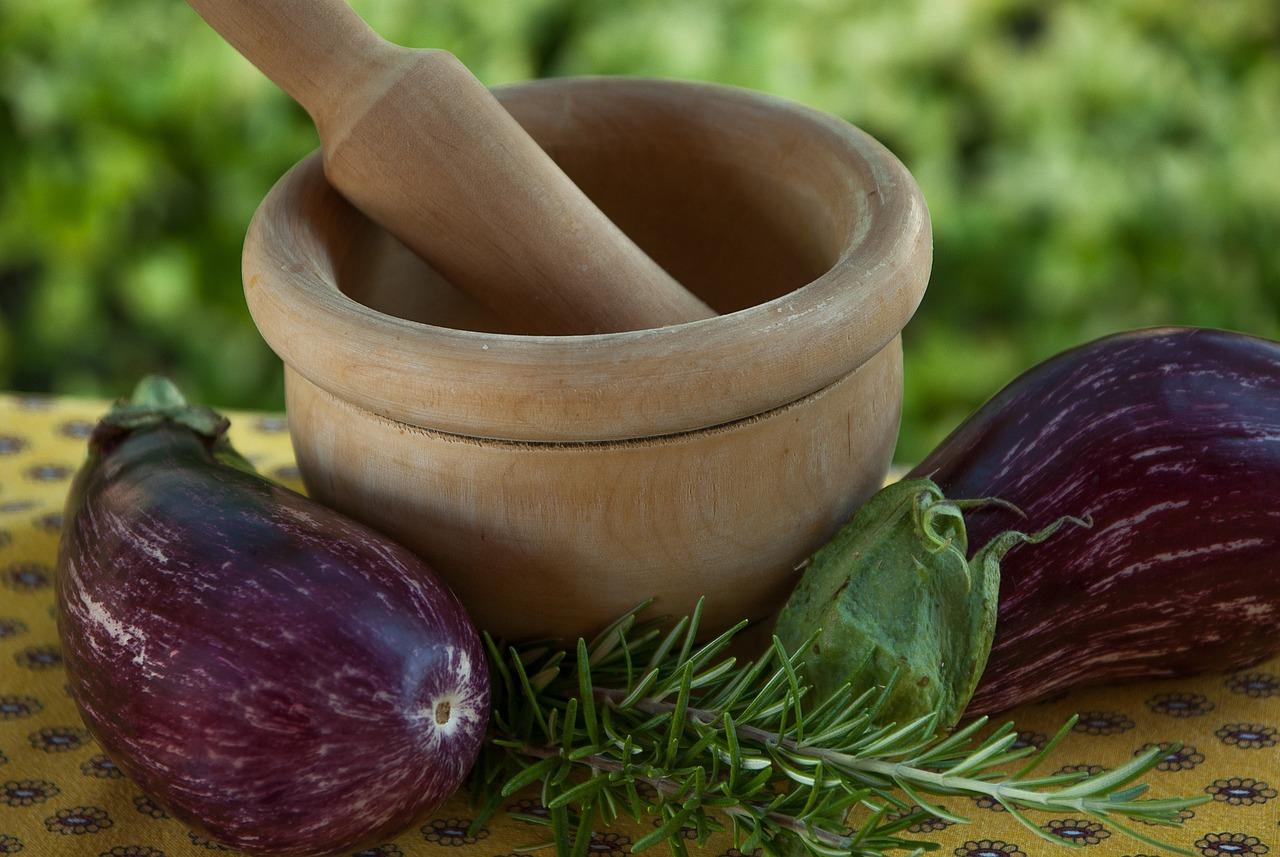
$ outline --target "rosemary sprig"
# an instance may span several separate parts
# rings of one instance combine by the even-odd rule
[[[899,837],[899,832],[931,815],[957,822],[967,821],[928,798],[955,795],[991,798],[1035,834],[1061,845],[1026,817],[1027,810],[1061,811],[1096,818],[1145,843],[1186,854],[1120,822],[1120,817],[1175,827],[1179,812],[1207,798],[1144,799],[1145,785],[1131,785],[1169,751],[1156,748],[1113,770],[1091,776],[1082,772],[1036,777],[1035,770],[1075,723],[1070,719],[1044,748],[1014,748],[1017,732],[1009,722],[979,741],[985,717],[941,735],[936,711],[903,724],[881,722],[877,715],[890,695],[887,687],[853,696],[847,686],[824,700],[812,700],[799,655],[808,644],[788,653],[777,639],[761,659],[741,665],[724,653],[745,622],[697,647],[702,604],[668,631],[664,621],[639,619],[647,603],[622,616],[590,643],[580,639],[572,652],[545,643],[504,648],[487,636],[495,696],[490,738],[473,775],[472,792],[483,804],[478,826],[510,795],[538,782],[547,817],[525,817],[550,828],[551,839],[528,849],[555,846],[558,857],[584,856],[597,818],[608,825],[621,815],[657,818],[656,830],[633,844],[634,853],[664,842],[676,857],[686,857],[686,831],[691,829],[698,844],[727,827],[741,853],[877,856],[902,848],[916,855],[937,845]],[[850,813],[861,806],[863,818],[853,830],[846,828]]]

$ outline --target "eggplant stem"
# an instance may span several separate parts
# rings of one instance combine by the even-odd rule
[[[229,423],[223,416],[208,407],[191,405],[175,384],[167,378],[157,375],[148,375],[139,382],[130,398],[119,400],[101,422],[109,431],[126,432],[167,422],[178,424],[215,441],[221,440]]]
[[[188,407],[188,401],[175,384],[166,377],[158,375],[148,375],[139,381],[128,404],[131,408],[145,409],[160,412],[177,411]]]

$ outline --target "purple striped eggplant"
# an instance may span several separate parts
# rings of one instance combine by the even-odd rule
[[[189,407],[167,380],[146,379],[131,402],[119,404],[96,428],[68,501],[57,569],[59,628],[72,694],[90,731],[122,770],[175,816],[231,846],[262,855],[318,855],[347,850],[405,828],[456,790],[477,756],[488,720],[489,688],[484,649],[460,602],[422,561],[386,538],[252,472],[225,440],[226,421],[208,409]]]
[[[1020,376],[972,416],[910,474],[931,477],[949,497],[997,497],[1022,509],[1026,519],[993,504],[966,513],[970,544],[979,545],[1012,526],[1037,528],[1068,514],[1092,519],[1091,528],[1067,527],[1049,542],[1018,545],[1003,559],[994,646],[968,713],[996,711],[1082,685],[1238,668],[1280,651],[1280,344],[1226,331],[1166,328],[1120,334],[1065,352]]]

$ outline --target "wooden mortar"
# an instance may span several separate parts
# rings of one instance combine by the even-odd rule
[[[826,539],[880,485],[895,445],[901,404],[901,331],[924,293],[931,261],[931,233],[925,202],[906,168],[874,139],[834,117],[763,94],[714,85],[637,79],[557,79],[499,88],[499,100],[582,189],[651,256],[722,315],[660,329],[582,336],[517,336],[356,211],[326,184],[316,154],[299,163],[269,192],[248,230],[243,269],[247,301],[260,332],[285,363],[289,423],[301,473],[312,496],[390,534],[428,559],[449,580],[480,626],[507,637],[585,635],[650,595],[662,612],[682,613],[705,593],[707,629],[773,612],[793,584],[795,566]]]

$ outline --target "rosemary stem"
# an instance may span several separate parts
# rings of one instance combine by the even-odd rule
[[[862,758],[819,748],[793,747],[788,748],[831,763],[845,770],[873,773],[891,780],[899,779],[926,784],[941,792],[962,791],[984,794],[1004,804],[1010,802],[1039,809],[1074,809],[1083,811],[1087,809],[1084,799],[1049,799],[1043,794],[1030,790],[1007,786],[1002,783],[949,775],[944,772],[937,772],[897,763]]]
[[[813,827],[794,817],[771,811],[764,814],[767,819],[776,824],[799,834],[807,834],[827,845],[846,850],[852,847],[853,838],[820,828]],[[728,815],[746,818],[752,817],[752,812],[736,806],[721,807],[721,811]]]
[[[774,811],[766,811],[760,805],[751,805],[750,809],[733,805],[716,807],[726,815],[747,818],[763,816],[777,825],[801,834],[807,833],[824,844],[838,848],[849,849],[853,843],[852,838],[835,832],[811,826],[797,818]],[[616,760],[596,754],[582,757],[572,762],[600,771],[621,772],[627,770],[626,766]],[[637,774],[632,777],[667,795],[678,794],[682,787],[668,779]],[[562,757],[562,753],[559,747],[524,745],[514,750],[524,755],[541,759]]]
[[[593,769],[612,772],[622,772],[628,769],[620,761],[596,754],[582,757],[570,761]],[[549,746],[523,745],[514,751],[538,759],[562,757],[563,753],[559,747]],[[680,789],[677,784],[666,778],[657,778],[637,773],[633,779],[647,784],[659,791],[669,795],[676,794]]]
[[[1088,811],[1088,803],[1084,798],[1053,799],[1036,791],[1008,786],[1002,783],[952,775],[899,763],[868,759],[819,747],[811,747],[751,725],[740,725],[735,729],[739,737],[769,747],[780,747],[797,754],[827,762],[847,772],[871,774],[892,781],[901,780],[926,785],[939,792],[962,791],[986,795],[1003,804],[1011,802],[1021,806],[1039,809],[1069,809]],[[665,713],[675,710],[674,704],[658,700],[642,699],[635,703],[635,708],[649,714]],[[616,704],[626,697],[626,691],[612,688],[594,688],[596,699],[609,704]],[[718,719],[716,712],[689,707],[685,713],[689,719],[703,725],[711,724]]]

